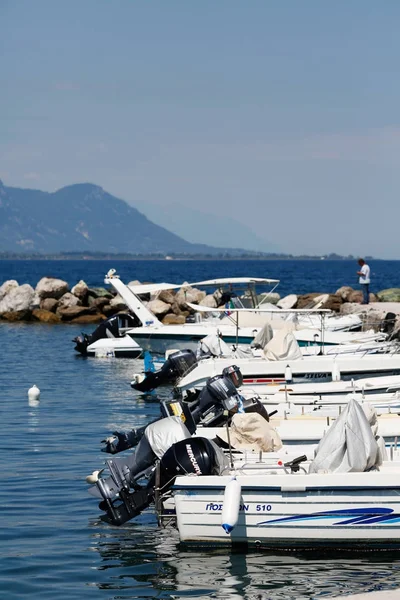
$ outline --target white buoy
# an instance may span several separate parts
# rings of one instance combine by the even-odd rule
[[[137,384],[141,384],[145,379],[146,378],[144,374],[133,374],[133,382],[131,383]]]
[[[340,370],[336,362],[336,360],[333,361],[332,374],[332,381],[340,381],[341,379],[341,375]]]
[[[35,385],[33,385],[28,391],[28,396],[29,400],[36,401],[38,401],[40,397],[40,389]]]
[[[105,469],[100,469],[102,470],[97,470],[92,472],[92,474],[87,476],[86,478],[86,482],[89,484],[95,484],[98,480],[101,474],[104,470]]]
[[[241,492],[241,485],[234,476],[228,483],[225,488],[221,518],[221,525],[227,534],[231,533],[238,521],[240,508]]]

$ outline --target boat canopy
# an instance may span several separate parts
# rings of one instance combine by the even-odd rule
[[[143,284],[132,286],[128,286],[131,291],[135,294],[142,294],[160,292],[164,290],[178,289],[183,286],[179,285],[166,283],[159,283],[157,284]]]
[[[134,294],[154,293],[166,290],[178,289],[180,288],[198,286],[212,286],[241,285],[248,285],[252,284],[267,285],[278,284],[280,280],[264,278],[246,277],[237,277],[235,278],[223,278],[201,281],[193,282],[191,283],[185,282],[181,284],[164,283],[146,284],[133,286],[129,286],[129,288]]]
[[[265,307],[259,306],[261,307],[247,308],[223,307],[215,308],[198,305],[188,302],[185,303],[192,309],[199,312],[216,313],[218,312],[227,314],[245,312],[270,313],[287,314],[291,313],[310,314],[308,313],[323,314],[332,313],[332,309],[320,309],[322,308],[310,309],[285,309]]]

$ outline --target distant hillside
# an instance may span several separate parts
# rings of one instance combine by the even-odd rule
[[[134,201],[133,205],[155,223],[170,230],[176,235],[186,237],[194,242],[225,247],[240,245],[248,250],[265,253],[274,253],[279,252],[280,248],[264,239],[260,238],[247,226],[242,222],[240,213],[235,219],[235,211],[227,209],[223,218],[217,217],[213,214],[174,202],[167,203],[162,205],[145,203]]]
[[[35,253],[56,253],[73,251],[80,252],[89,251],[93,252],[147,254],[220,254],[223,249],[200,244],[193,244],[151,221],[135,208],[106,192],[101,187],[90,184],[78,184],[65,187],[53,193],[35,190],[7,187],[0,182],[0,252]],[[244,250],[225,249],[234,256]]]

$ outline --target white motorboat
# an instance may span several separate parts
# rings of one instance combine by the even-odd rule
[[[89,344],[86,350],[86,355],[90,357],[101,358],[140,358],[143,354],[143,350],[133,339],[128,336],[124,336],[119,338],[104,338],[96,341],[91,344]]]
[[[197,282],[185,285],[204,287],[211,286],[223,289],[226,285],[231,290],[236,286],[244,286],[249,290],[243,298],[235,298],[237,306],[229,306],[229,308],[213,309],[187,303],[190,308],[197,311],[198,322],[179,325],[164,325],[145,305],[138,296],[147,293],[155,294],[165,290],[181,289],[182,285],[164,283],[135,286],[126,286],[112,268],[105,278],[105,283],[112,286],[120,295],[130,310],[140,322],[142,326],[134,327],[126,332],[145,350],[164,355],[170,348],[195,350],[199,341],[212,333],[218,333],[227,344],[249,345],[263,326],[274,316],[273,326],[279,328],[287,326],[287,317],[294,313],[297,319],[305,319],[301,329],[296,329],[295,335],[300,345],[324,345],[375,341],[386,337],[374,332],[355,332],[347,330],[361,327],[362,323],[358,315],[350,315],[330,318],[331,311],[318,308],[303,309],[286,311],[267,304],[268,295],[262,296],[261,301],[255,290],[255,285],[277,285],[280,280],[246,277],[217,279]],[[319,320],[321,324],[319,328],[307,328],[309,318],[313,318],[312,324]],[[243,301],[248,305],[244,308]]]
[[[87,334],[83,333],[73,339],[76,351],[85,356],[100,358],[108,358],[112,357],[121,358],[138,358],[143,355],[143,351],[136,341],[129,336],[125,335],[126,329],[131,327],[134,322],[134,318],[130,315],[120,313],[100,323],[92,334]]]
[[[174,487],[174,496],[178,530],[182,542],[222,544],[252,544],[258,546],[294,548],[299,547],[346,547],[355,550],[366,548],[392,547],[400,544],[400,488],[399,483],[400,469],[398,463],[392,468],[385,464],[379,472],[312,474],[303,471],[290,473],[288,469],[277,464],[260,469],[260,465],[245,461],[241,468],[235,464],[235,469],[222,476],[206,476],[202,477],[184,476],[177,478]],[[221,517],[224,505],[224,493],[234,473],[240,488],[240,500],[238,520],[232,532],[228,535],[221,525]]]
[[[245,456],[231,457],[229,466],[222,466],[219,474],[191,475],[178,475],[172,489],[180,540],[187,543],[204,544],[250,544],[259,546],[292,548],[301,547],[349,548],[353,550],[400,546],[400,464],[398,460],[387,460],[383,457],[364,412],[356,402],[351,402],[320,442],[312,461],[305,455],[286,463],[273,457],[255,456],[244,452]],[[244,433],[238,443],[246,441]]]
[[[174,386],[181,392],[193,388],[199,388],[203,387],[208,378],[221,373],[233,363],[239,368],[243,376],[243,386],[250,386],[256,392],[262,394],[273,393],[277,391],[285,391],[283,385],[288,384],[290,393],[318,393],[314,386],[312,392],[302,385],[310,384],[333,383],[338,384],[332,387],[327,385],[325,389],[318,387],[322,394],[340,388],[339,384],[346,386],[353,380],[378,377],[400,375],[400,354],[390,355],[345,356],[339,355],[337,357],[323,356],[304,358],[300,359],[270,360],[263,358],[211,358],[198,361]],[[379,387],[373,391],[387,391]]]
[[[138,296],[149,293],[158,293],[164,290],[171,290],[180,289],[182,285],[164,283],[158,284],[148,284],[137,286],[126,286],[115,273],[110,270],[105,279],[105,283],[111,285],[120,295],[130,310],[142,325],[127,330],[126,334],[134,338],[144,350],[149,350],[155,353],[164,355],[171,347],[175,349],[191,349],[195,350],[199,341],[211,333],[218,332],[227,344],[250,345],[260,328],[253,326],[243,327],[225,315],[225,309],[221,312],[208,312],[206,318],[193,323],[185,323],[181,325],[165,325],[152,313],[148,309]],[[257,304],[257,296],[254,290],[254,285],[270,285],[279,284],[278,280],[262,278],[241,278],[225,278],[192,283],[187,285],[206,287],[211,286],[222,289],[226,286],[231,288],[236,285],[245,286],[250,290],[246,298]],[[261,303],[265,300],[263,296]]]

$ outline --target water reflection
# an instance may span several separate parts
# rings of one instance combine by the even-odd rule
[[[137,597],[137,586],[152,586],[155,598],[163,591],[168,591],[171,598],[201,598],[210,597],[220,600],[265,600],[302,600],[321,597],[338,597],[349,594],[396,588],[400,586],[400,560],[391,553],[381,552],[360,555],[336,553],[237,551],[226,549],[191,549],[183,547],[179,542],[176,530],[158,530],[152,520],[151,513],[141,516],[141,522],[127,525],[123,529],[103,528],[100,536],[95,535],[92,539],[93,547],[101,556],[100,570],[113,569],[113,576],[107,578],[110,590],[124,588],[126,597]],[[127,588],[134,588],[131,596],[126,596]]]

